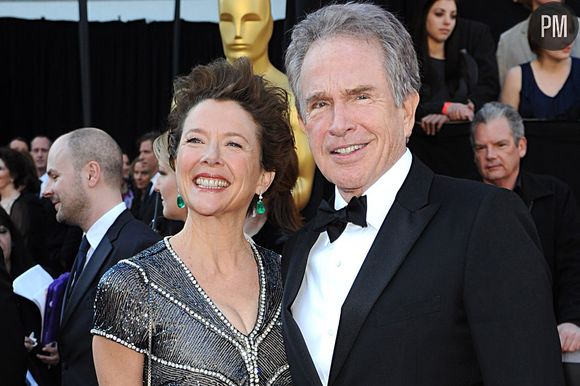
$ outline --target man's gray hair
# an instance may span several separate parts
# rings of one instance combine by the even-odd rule
[[[472,147],[476,144],[474,142],[475,130],[479,124],[486,124],[489,122],[502,117],[506,119],[511,130],[514,139],[514,143],[518,144],[520,139],[525,136],[525,131],[523,121],[520,115],[512,106],[498,102],[488,102],[476,113],[471,124],[470,139]]]
[[[67,144],[72,160],[74,169],[78,172],[90,161],[95,161],[99,164],[104,182],[108,185],[114,187],[121,187],[122,183],[122,152],[116,141],[108,134],[102,130],[94,128],[82,128],[73,131],[67,134],[68,140]]]
[[[420,90],[420,79],[418,63],[412,40],[408,32],[395,16],[376,5],[362,3],[330,4],[309,15],[294,27],[290,44],[286,52],[285,65],[291,87],[296,97],[296,106],[300,115],[304,117],[304,109],[300,87],[300,75],[305,56],[312,44],[319,40],[341,36],[370,41],[376,40],[382,46],[385,68],[396,106],[400,107],[408,95]]]

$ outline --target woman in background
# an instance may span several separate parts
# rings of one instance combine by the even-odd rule
[[[165,132],[154,140],[153,145],[153,150],[158,161],[159,175],[153,188],[159,193],[162,200],[163,210],[163,217],[170,220],[174,220],[185,221],[187,214],[187,210],[182,196],[177,194],[177,185],[175,173],[170,164],[168,149],[168,136],[169,132]]]
[[[19,152],[8,148],[0,148],[0,204],[9,216],[22,239],[27,252],[35,262],[45,262],[47,253],[46,246],[46,212],[38,197],[40,183],[35,174],[31,175],[34,171],[30,169],[26,156]]]
[[[443,124],[452,121],[470,121],[478,107],[496,98],[499,90],[494,42],[487,26],[473,21],[457,19],[457,2],[453,0],[427,0],[415,22],[414,37],[421,68],[422,86],[420,92],[421,99],[417,112],[417,117],[423,130],[430,135],[436,134]]]
[[[528,42],[532,51],[537,55],[536,59],[512,68],[508,72],[503,86],[500,101],[510,105],[519,112],[522,118],[533,119],[574,120],[580,119],[580,59],[571,57],[573,42],[561,50],[549,50],[539,47],[532,35],[538,31],[531,27],[528,31]]]

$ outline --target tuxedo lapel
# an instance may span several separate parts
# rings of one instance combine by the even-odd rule
[[[342,307],[340,320],[329,380],[329,384],[333,385],[355,341],[366,318],[376,301],[391,281],[416,241],[439,208],[438,204],[428,204],[428,192],[433,176],[432,172],[414,158],[413,163],[410,171],[378,233]]]
[[[285,277],[284,287],[282,316],[283,320],[283,327],[285,334],[285,345],[292,373],[297,374],[310,385],[321,385],[317,372],[299,327],[294,319],[291,311],[291,307],[297,295],[302,283],[310,250],[320,234],[312,230],[307,226],[303,232],[292,243],[293,247],[284,252],[284,265],[288,267]]]

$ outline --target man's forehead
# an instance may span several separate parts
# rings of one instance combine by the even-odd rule
[[[36,137],[38,138],[34,138],[31,142],[31,146],[32,148],[47,149],[50,147],[50,141],[45,137]]]
[[[140,146],[140,150],[142,151],[144,150],[148,150],[152,149],[152,141],[150,140],[146,140],[142,142],[141,142]]]

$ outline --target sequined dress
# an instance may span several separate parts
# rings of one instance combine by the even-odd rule
[[[251,243],[259,270],[260,288],[259,310],[256,324],[249,335],[244,335],[230,323],[201,288],[191,272],[173,250],[167,238],[130,259],[123,260],[109,270],[102,278],[98,287],[95,305],[95,322],[91,333],[107,338],[145,355],[143,378],[146,385],[148,378],[148,352],[151,339],[151,385],[292,385],[290,373],[284,350],[280,317],[282,290],[279,255]]]

